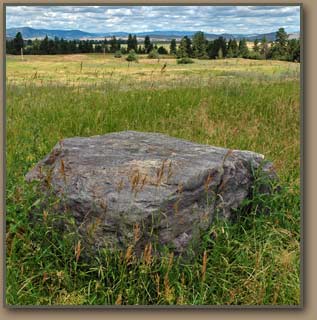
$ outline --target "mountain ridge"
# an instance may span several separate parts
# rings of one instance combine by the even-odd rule
[[[15,28],[10,28],[6,29],[6,38],[14,38],[17,32],[21,32],[24,39],[44,38],[46,35],[50,38],[58,37],[67,40],[74,40],[91,39],[91,40],[114,36],[123,38],[127,38],[129,34],[128,32],[113,32],[93,33],[80,30],[44,29],[37,29],[29,27],[19,27]],[[179,39],[186,35],[191,38],[198,31],[185,31],[168,30],[164,31],[155,31],[132,33],[139,37],[144,37],[147,35],[156,40],[171,40],[172,38]],[[261,39],[265,36],[268,41],[274,41],[275,39],[276,32],[267,33],[239,34],[224,33],[220,34],[209,33],[203,32],[208,40],[213,40],[221,36],[227,39],[240,39],[245,38],[246,40],[253,41],[256,39]],[[289,32],[290,38],[299,38],[299,32],[295,32],[290,34]]]

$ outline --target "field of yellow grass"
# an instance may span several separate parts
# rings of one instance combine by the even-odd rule
[[[125,57],[117,58],[110,54],[78,54],[76,55],[25,56],[23,62],[19,56],[7,56],[7,82],[21,83],[31,81],[38,84],[83,85],[98,85],[110,82],[121,82],[121,87],[129,86],[144,87],[152,86],[157,87],[183,86],[189,83],[199,85],[212,81],[216,81],[230,77],[239,81],[243,78],[248,78],[258,80],[298,79],[299,75],[299,64],[290,62],[240,59],[202,60],[195,60],[195,63],[187,65],[178,65],[175,58],[168,56],[158,59],[148,59],[146,55],[140,55],[138,63],[125,61]]]

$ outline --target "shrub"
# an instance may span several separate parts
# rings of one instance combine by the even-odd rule
[[[114,55],[115,58],[121,58],[122,56],[122,55],[121,51],[116,51]]]
[[[138,58],[134,50],[133,49],[131,50],[130,51],[126,59],[126,60],[130,62],[134,61],[138,61]]]
[[[177,64],[187,64],[194,63],[194,62],[191,58],[187,57],[182,57],[184,58],[181,58],[177,60]]]
[[[127,54],[127,49],[125,47],[121,47],[120,50],[123,55],[126,54]]]
[[[158,53],[161,54],[168,54],[168,51],[162,46],[161,45],[158,49]]]
[[[199,57],[198,58],[198,59],[203,60],[208,60],[209,59],[208,55],[203,55]],[[222,58],[223,58],[223,57],[222,56]]]
[[[258,52],[251,51],[250,53],[249,51],[248,58],[251,59],[260,60],[264,58],[263,55],[262,55]]]
[[[148,55],[148,58],[151,59],[159,59],[159,54],[157,50],[153,49]]]

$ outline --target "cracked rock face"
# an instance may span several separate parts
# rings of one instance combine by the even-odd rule
[[[259,168],[264,158],[263,155],[248,151],[232,150],[194,143],[160,134],[127,131],[86,138],[78,137],[65,139],[59,142],[47,156],[34,167],[26,176],[27,181],[39,180],[44,189],[48,187],[56,193],[74,216],[79,230],[95,248],[101,247],[122,249],[132,245],[141,250],[149,242],[167,245],[177,253],[183,252],[198,236],[201,230],[208,228],[216,214],[222,217],[229,218],[231,214],[249,194],[253,181],[252,170]],[[260,169],[270,177],[275,177],[271,163],[265,163]]]

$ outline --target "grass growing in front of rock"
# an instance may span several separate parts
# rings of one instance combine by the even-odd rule
[[[286,189],[266,199],[254,199],[251,212],[248,216],[240,216],[236,222],[218,221],[203,235],[201,245],[195,253],[189,253],[194,259],[182,261],[168,252],[161,258],[157,258],[149,251],[145,251],[141,259],[136,258],[132,250],[115,254],[103,250],[90,261],[85,261],[80,241],[72,227],[72,218],[66,215],[64,218],[69,226],[63,233],[54,228],[54,206],[40,213],[36,208],[37,197],[31,194],[14,209],[16,213],[8,218],[9,230],[7,240],[8,259],[7,268],[7,303],[22,305],[91,305],[126,304],[135,305],[170,304],[205,305],[245,305],[280,304],[295,305],[299,303],[299,247],[300,233],[298,204],[298,197],[292,190]],[[271,216],[257,215],[257,206],[261,202],[270,212]],[[34,224],[30,225],[30,216],[33,212]],[[7,210],[14,211],[9,205]],[[25,208],[29,208],[27,216]]]
[[[176,61],[173,73],[166,75],[172,85],[164,86],[167,80],[158,79],[148,88],[146,80],[138,89],[134,84],[136,68],[151,68],[140,60],[139,66],[130,66],[129,81],[123,83],[118,79],[96,82],[95,86],[83,84],[85,69],[71,85],[45,81],[41,84],[38,79],[24,79],[19,75],[7,82],[6,121],[7,140],[6,151],[6,246],[7,252],[6,285],[6,300],[9,305],[101,305],[109,304],[154,305],[158,304],[219,305],[260,305],[264,304],[295,305],[300,303],[300,209],[299,172],[299,81],[294,75],[295,64],[268,62],[267,71],[275,67],[273,74],[257,72],[255,68],[265,68],[264,61],[259,67],[251,62],[240,70],[233,70],[235,59],[230,59],[227,71],[225,61],[210,61],[210,69],[224,68],[222,77],[208,76],[196,61],[185,70],[177,71]],[[273,162],[280,177],[281,191],[263,199],[256,195],[252,202],[250,215],[245,216],[243,208],[238,212],[239,222],[217,221],[202,237],[202,244],[192,260],[185,262],[167,252],[164,258],[158,259],[147,253],[144,258],[136,259],[132,251],[115,254],[103,251],[90,262],[85,261],[82,247],[72,227],[72,217],[66,214],[63,218],[69,225],[63,234],[54,228],[54,198],[48,208],[40,210],[40,200],[35,188],[24,182],[24,176],[31,167],[48,153],[59,139],[74,136],[88,136],[127,129],[131,130],[160,132],[196,142],[236,149],[245,149],[262,153]],[[42,72],[54,69],[51,62],[42,59]],[[271,215],[257,215],[258,207],[267,207]],[[244,76],[243,70],[250,68],[255,76]],[[204,81],[197,85],[196,76],[204,73]],[[8,75],[13,76],[12,70],[17,66],[8,64]],[[171,79],[180,72],[181,81]],[[230,68],[236,74],[228,74]]]

